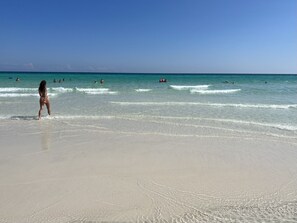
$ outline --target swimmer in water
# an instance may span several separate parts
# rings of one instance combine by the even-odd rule
[[[42,80],[39,87],[39,93],[40,97],[39,104],[40,102],[40,107],[38,115],[38,119],[42,118],[41,117],[41,112],[43,108],[44,105],[46,105],[49,116],[51,112],[50,111],[50,104],[49,99],[47,94],[46,81],[44,80]]]

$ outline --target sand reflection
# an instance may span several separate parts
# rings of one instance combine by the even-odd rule
[[[51,147],[51,141],[52,123],[50,122],[41,122],[43,121],[39,122],[39,126],[41,135],[41,146],[42,150],[49,150]]]

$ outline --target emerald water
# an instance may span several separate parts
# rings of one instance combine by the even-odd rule
[[[41,80],[46,80],[52,111],[51,119],[62,120],[79,119],[130,118],[141,120],[154,120],[160,123],[165,120],[175,123],[194,123],[202,125],[253,131],[266,131],[275,134],[290,134],[295,135],[297,131],[297,75],[271,75],[201,74],[197,75],[181,74],[110,74],[66,73],[0,73],[0,119],[20,120],[35,120],[39,107],[38,87]],[[168,82],[158,83],[160,78],[165,78]],[[104,83],[100,84],[100,79],[104,79]],[[46,110],[42,114],[46,117]],[[21,81],[16,81],[17,76]]]

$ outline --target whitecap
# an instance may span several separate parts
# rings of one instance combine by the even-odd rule
[[[0,93],[0,97],[28,97],[32,96],[39,97],[39,94],[35,94],[27,93],[29,94],[23,93]]]
[[[105,92],[110,90],[107,88],[76,88],[75,87],[76,91],[88,93],[93,92]]]
[[[114,95],[118,93],[119,92],[114,91],[111,91],[107,88],[76,88],[77,91],[80,92],[87,94],[94,95]]]
[[[90,91],[92,92],[85,92],[86,94],[95,95],[114,95],[119,93],[115,91],[96,91],[98,92],[94,91]]]
[[[135,89],[136,92],[147,92],[152,91],[152,89]]]
[[[206,89],[211,85],[195,85],[191,86],[187,85],[170,85],[171,88],[175,90],[184,90],[199,89]]]
[[[0,93],[0,97],[40,97],[40,96],[37,92],[36,94],[30,93]],[[57,96],[57,94],[55,93],[48,93],[48,96]]]
[[[240,89],[233,89],[217,90],[203,90],[191,89],[190,92],[192,93],[207,94],[228,94],[238,92],[242,90]]]
[[[62,93],[68,92],[72,92],[74,90],[71,88],[58,87],[56,88],[51,88],[51,90]]]
[[[38,88],[19,88],[13,87],[9,87],[7,88],[0,88],[0,92],[29,92],[27,91],[31,92],[34,91],[38,91]]]

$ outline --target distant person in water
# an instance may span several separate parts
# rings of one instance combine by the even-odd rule
[[[101,78],[100,83],[103,84],[104,82],[103,78],[102,80]]]
[[[17,76],[16,81],[20,81],[20,78],[18,77]]]
[[[44,105],[46,105],[49,116],[51,112],[50,111],[50,104],[49,99],[47,94],[46,81],[44,80],[42,80],[39,87],[39,93],[40,97],[39,104],[40,102],[40,107],[38,115],[38,119],[42,118],[41,117],[41,113]]]

